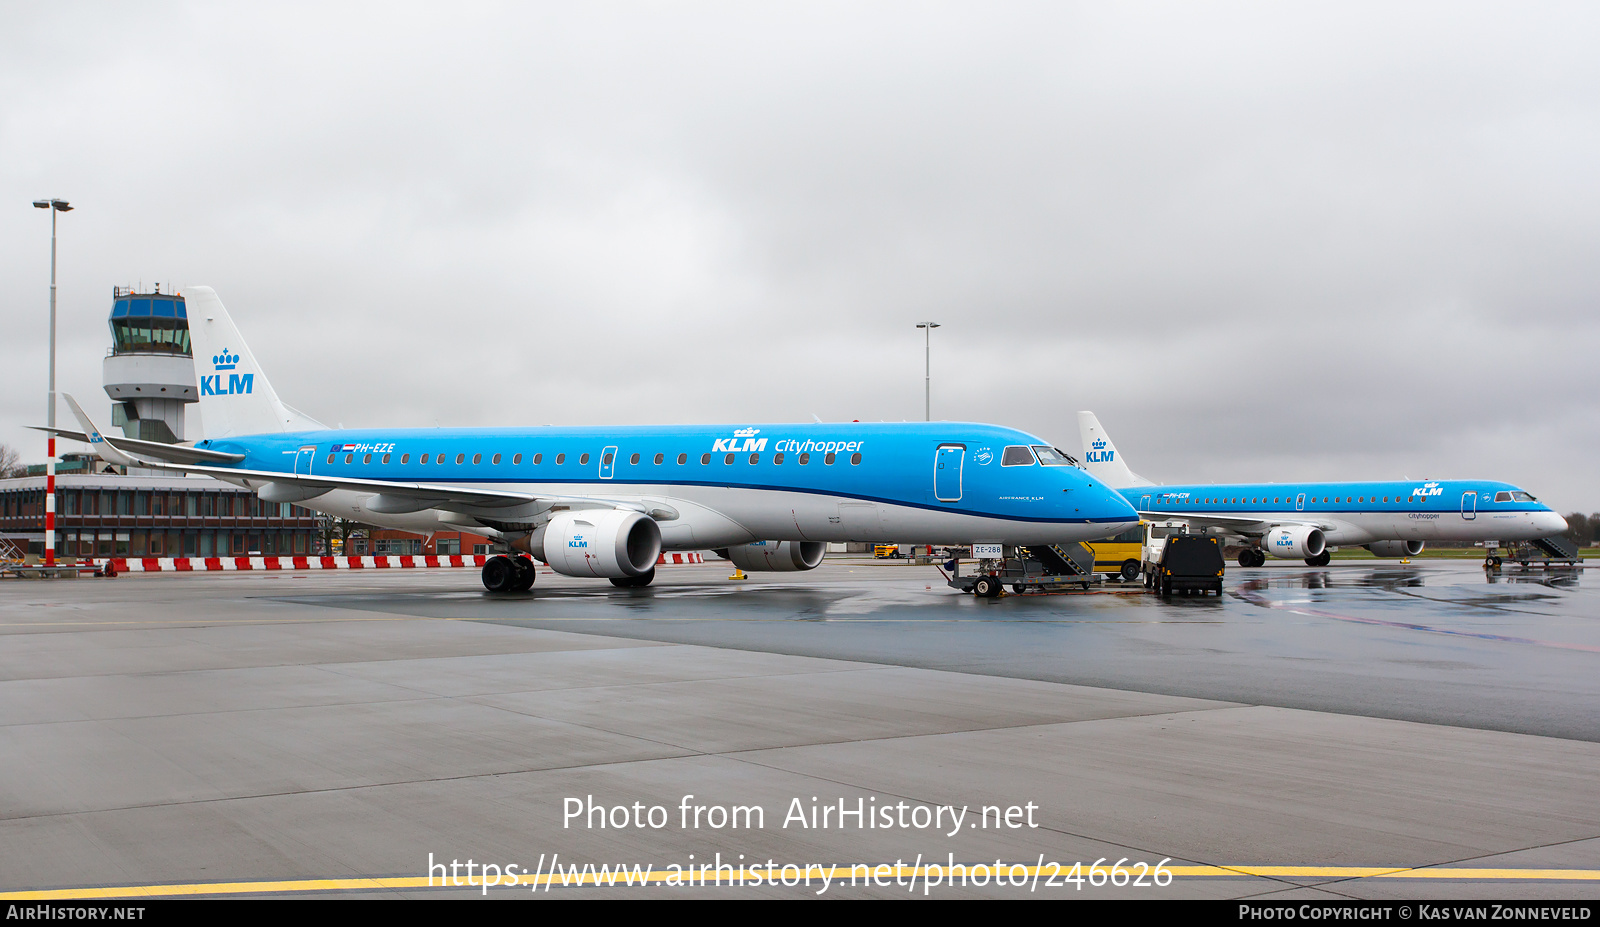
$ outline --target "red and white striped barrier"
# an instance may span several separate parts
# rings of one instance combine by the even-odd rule
[[[412,555],[377,555],[373,556],[275,556],[184,558],[112,558],[108,561],[116,573],[139,572],[193,572],[216,571],[294,571],[350,569],[473,568],[482,568],[488,559],[488,555],[456,555],[434,556]],[[664,552],[658,556],[657,565],[697,564],[706,562],[699,552]]]
[[[489,558],[484,555],[452,555],[438,556],[408,555],[379,555],[375,556],[272,556],[188,558],[113,558],[109,561],[115,572],[177,572],[275,570],[303,571],[308,570],[412,568],[481,568]]]

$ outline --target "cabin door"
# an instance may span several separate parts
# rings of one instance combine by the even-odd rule
[[[959,502],[962,496],[962,478],[965,450],[965,445],[940,445],[936,452],[936,465],[934,477],[935,487],[935,498],[942,502]]]

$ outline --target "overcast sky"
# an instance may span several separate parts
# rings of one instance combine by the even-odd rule
[[[0,2],[0,372],[0,439],[41,460],[46,381],[49,219],[31,200],[59,196],[78,208],[61,217],[59,386],[109,419],[100,370],[113,285],[213,285],[286,401],[333,425],[403,426],[921,419],[923,412],[923,319],[933,319],[933,417],[1015,425],[1076,451],[1076,410],[1094,409],[1134,470],[1160,481],[1489,477],[1519,483],[1564,511],[1598,509],[1600,312],[1600,7],[1591,4],[930,4],[37,4]]]

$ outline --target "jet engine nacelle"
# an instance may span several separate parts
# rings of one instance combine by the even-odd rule
[[[570,576],[620,579],[644,575],[652,571],[659,558],[661,547],[661,532],[652,519],[636,511],[616,509],[593,509],[557,513],[540,531],[512,545],[540,557],[555,572]]]
[[[739,569],[750,572],[777,572],[804,571],[814,569],[822,562],[825,552],[824,542],[759,541],[716,551],[721,555],[735,564]]]
[[[1366,545],[1367,549],[1377,557],[1386,558],[1403,558],[1416,556],[1424,550],[1425,545],[1423,541],[1413,540],[1407,541],[1394,540],[1376,542]]]
[[[1292,526],[1274,528],[1263,537],[1261,549],[1276,558],[1291,559],[1301,559],[1320,556],[1324,552],[1326,545],[1324,533],[1319,529],[1311,526]]]

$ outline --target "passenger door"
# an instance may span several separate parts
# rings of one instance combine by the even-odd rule
[[[965,446],[958,444],[940,445],[936,452],[936,466],[934,478],[935,499],[942,502],[960,502],[962,495],[962,478],[964,463]]]
[[[613,478],[618,448],[614,446],[607,446],[601,451],[599,466],[599,478],[603,480],[609,480]]]
[[[299,447],[293,472],[298,475],[310,475],[312,471],[312,464],[317,448],[316,444]]]
[[[1461,505],[1461,515],[1464,520],[1474,520],[1476,516],[1477,500],[1477,492],[1466,492],[1462,494]]]

